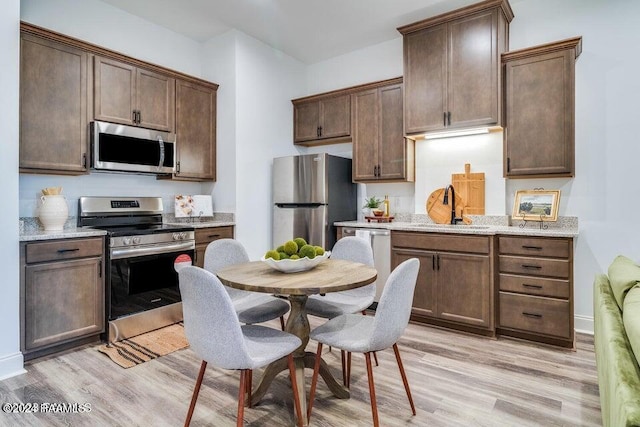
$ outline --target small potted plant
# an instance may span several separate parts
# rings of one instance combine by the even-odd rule
[[[363,212],[365,216],[373,216],[373,210],[378,210],[379,207],[382,202],[382,200],[378,199],[374,196],[370,196],[372,197],[365,199],[365,203],[362,209]]]

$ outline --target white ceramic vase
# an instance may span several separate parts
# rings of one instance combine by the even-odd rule
[[[41,196],[41,201],[39,209],[39,218],[44,227],[44,231],[62,231],[65,223],[68,217],[68,206],[65,197],[61,195],[47,195],[45,196]]]

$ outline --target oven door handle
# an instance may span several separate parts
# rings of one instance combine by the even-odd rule
[[[187,250],[195,250],[195,244],[192,240],[191,242],[182,242],[159,246],[151,246],[131,248],[113,249],[110,250],[110,260],[118,259],[136,257],[166,253],[177,252]]]

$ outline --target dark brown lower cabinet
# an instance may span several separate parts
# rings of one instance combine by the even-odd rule
[[[498,330],[499,334],[571,348],[575,348],[575,340],[573,306],[573,239],[567,238],[500,236],[498,240],[499,264],[499,303]]]
[[[204,257],[207,246],[213,241],[224,238],[234,238],[234,226],[222,226],[220,227],[213,227],[196,229],[195,234],[196,245],[194,265],[203,268],[204,266]]]
[[[43,242],[21,243],[21,349],[26,360],[94,340],[104,331],[105,290],[104,283],[104,239],[101,237],[85,239],[69,239]]]
[[[407,259],[415,257],[420,260],[420,269],[413,302],[412,315],[413,320],[469,331],[491,336],[495,334],[494,321],[494,279],[492,258],[493,246],[493,236],[472,236],[466,235],[405,232],[392,232],[392,269]]]

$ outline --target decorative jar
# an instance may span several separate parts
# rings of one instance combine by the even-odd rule
[[[39,218],[44,227],[44,231],[62,231],[65,223],[68,217],[68,208],[66,200],[63,195],[43,195],[41,198],[41,202],[39,208]]]

